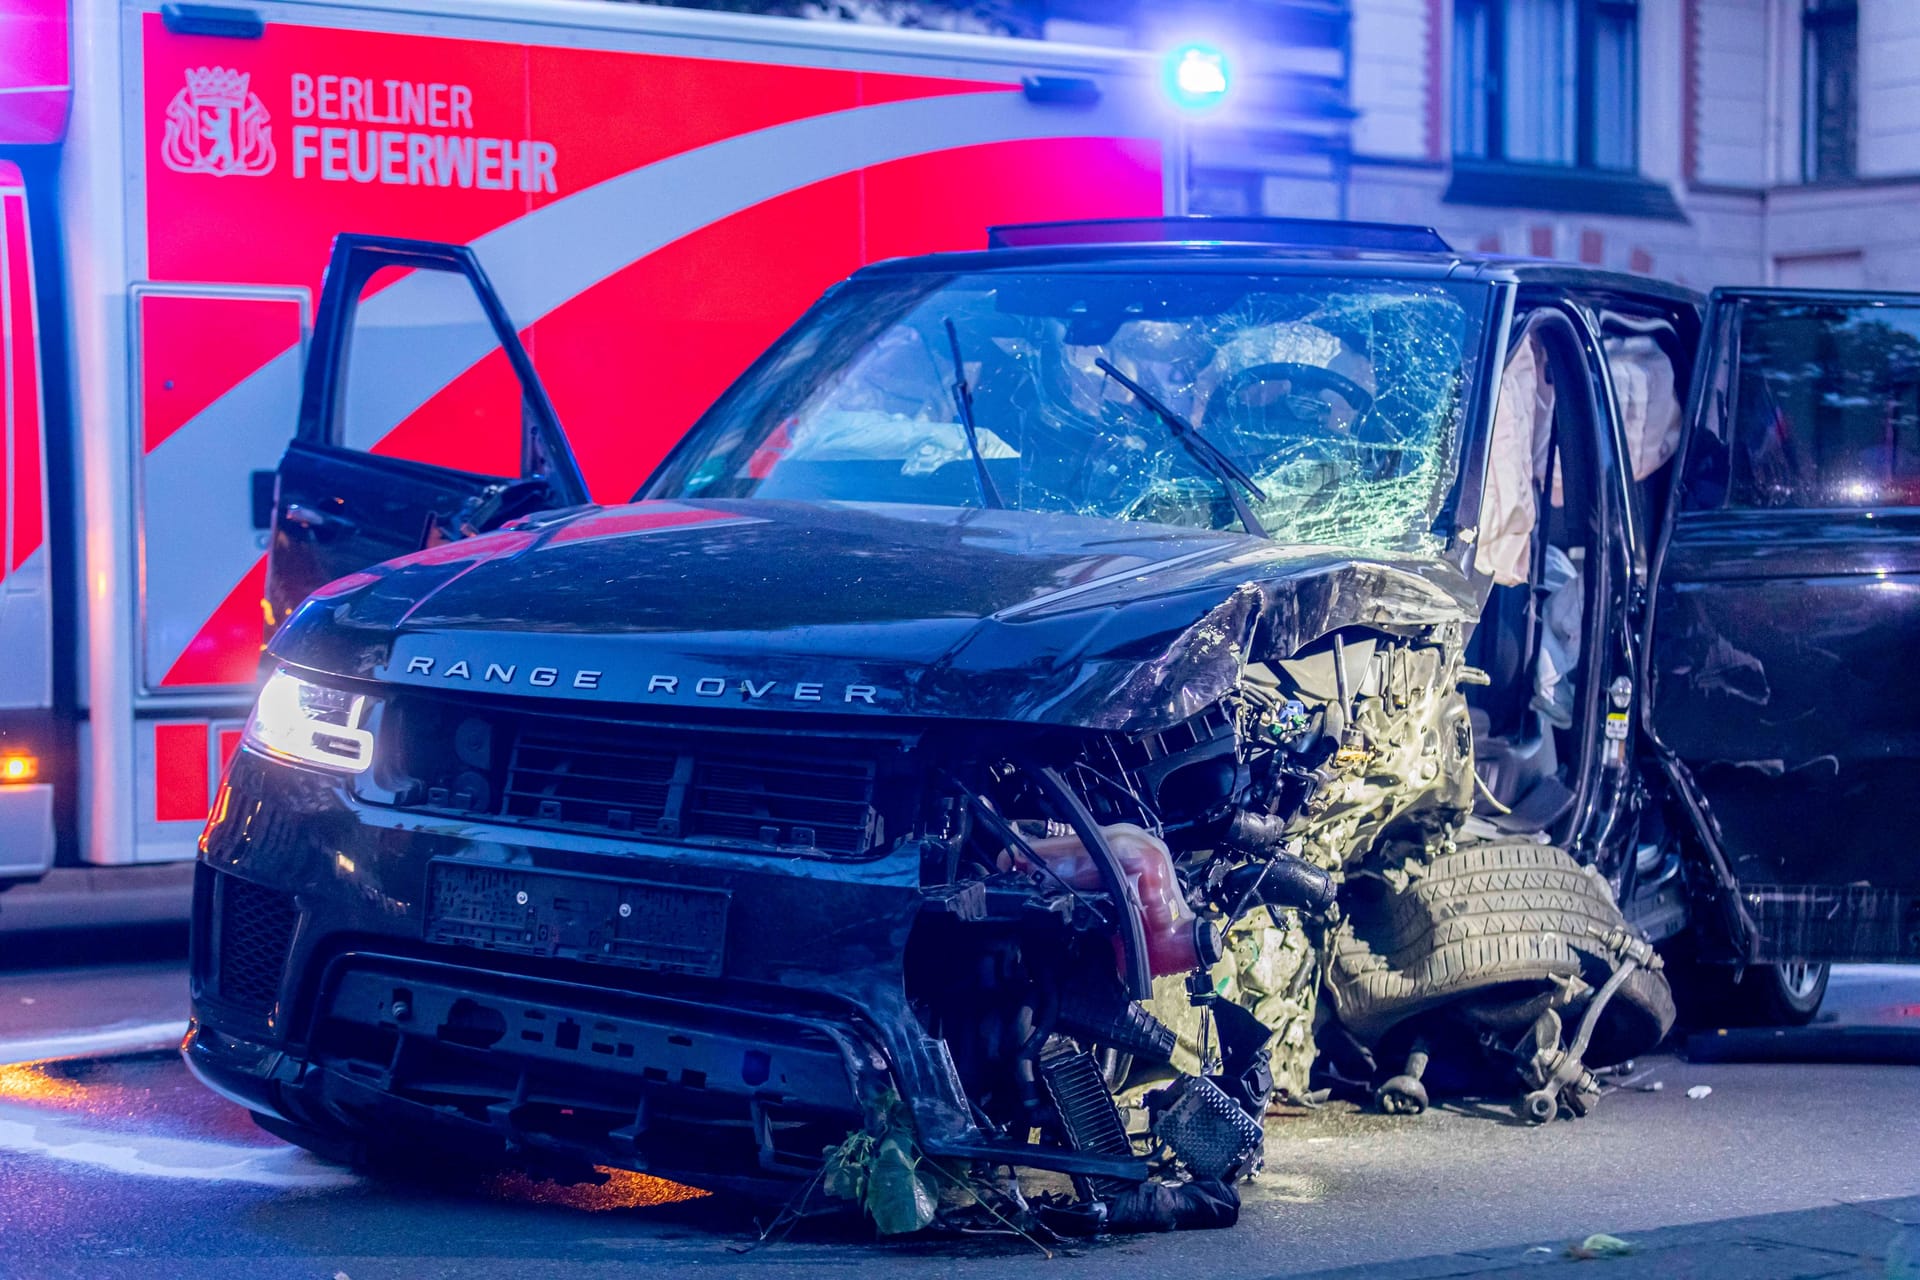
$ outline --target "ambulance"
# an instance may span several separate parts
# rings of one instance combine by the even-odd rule
[[[274,473],[298,417],[302,364],[330,247],[341,232],[411,237],[468,246],[477,269],[467,276],[389,267],[362,284],[367,320],[403,329],[405,358],[361,371],[331,449],[405,475],[449,468],[480,480],[448,522],[490,528],[519,485],[552,459],[540,425],[557,419],[580,473],[567,479],[585,501],[628,497],[706,405],[829,286],[868,261],[982,245],[994,225],[1183,212],[1186,110],[1212,106],[1227,89],[1224,59],[1201,46],[1173,58],[1047,43],[572,0],[272,0],[240,7],[123,0],[0,0],[0,307],[4,307],[4,428],[0,430],[0,885],[42,884],[0,898],[0,928],[115,917],[133,894],[166,915],[184,912],[185,870],[252,697],[263,638],[279,620],[265,585]],[[353,529],[324,509],[286,513],[319,560],[343,537],[393,556],[435,540],[435,528]],[[551,395],[551,409],[523,404],[510,361],[525,351]]]

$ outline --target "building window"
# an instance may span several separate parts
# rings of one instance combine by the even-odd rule
[[[1843,180],[1855,176],[1857,169],[1857,123],[1858,13],[1857,0],[1806,0],[1803,16],[1804,42],[1804,170],[1807,181]]]
[[[1455,8],[1454,147],[1456,156],[1467,159],[1632,172],[1637,166],[1637,0],[1457,0]]]

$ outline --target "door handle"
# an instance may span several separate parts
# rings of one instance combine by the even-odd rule
[[[298,531],[300,536],[313,541],[328,541],[352,532],[355,527],[353,520],[294,502],[286,507],[282,517],[283,525],[291,532]]]

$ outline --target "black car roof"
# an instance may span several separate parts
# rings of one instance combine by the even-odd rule
[[[1172,269],[1177,271],[1313,274],[1336,270],[1338,274],[1522,285],[1571,290],[1600,290],[1699,306],[1704,295],[1674,283],[1580,264],[1442,249],[1388,249],[1312,246],[1296,244],[1197,238],[1034,245],[932,254],[881,261],[855,272],[855,280],[905,275],[1027,271],[1034,270],[1071,271]]]

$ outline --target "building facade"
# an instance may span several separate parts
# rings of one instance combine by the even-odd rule
[[[1132,0],[1054,0],[1044,23],[1049,38],[1155,47],[1198,35],[1234,52],[1238,97],[1219,115],[1196,125],[1193,148],[1194,207],[1200,211],[1359,218],[1431,224],[1461,247],[1589,262],[1691,283],[1920,289],[1920,3],[1915,0],[1246,0],[1213,6]]]

